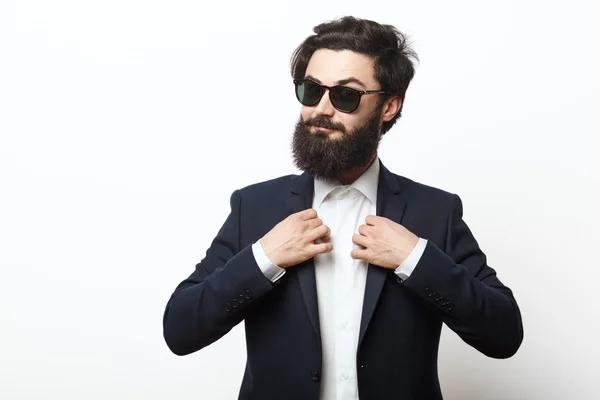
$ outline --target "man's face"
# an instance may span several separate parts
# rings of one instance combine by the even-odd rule
[[[295,164],[300,169],[318,178],[329,180],[339,180],[345,171],[367,166],[375,157],[381,136],[382,115],[385,103],[379,94],[362,95],[358,109],[351,113],[345,113],[337,110],[331,103],[327,89],[319,103],[313,107],[302,106],[301,116],[296,126],[292,146]],[[307,67],[305,78],[313,80],[326,86],[335,86],[348,79],[356,80],[343,85],[359,90],[377,90],[382,89],[374,76],[374,66],[371,58],[351,51],[335,51],[327,49],[320,49],[313,54]]]

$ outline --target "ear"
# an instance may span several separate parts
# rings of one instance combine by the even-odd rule
[[[399,111],[402,105],[403,99],[399,96],[394,96],[389,99],[387,99],[383,107],[382,116],[382,121],[385,122],[390,121]]]

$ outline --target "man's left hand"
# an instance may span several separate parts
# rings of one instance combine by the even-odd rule
[[[358,230],[358,234],[354,234],[352,238],[353,243],[363,248],[359,249],[353,249],[350,256],[355,259],[361,259],[378,266],[389,269],[395,269],[403,263],[417,245],[419,238],[403,226],[385,217],[370,215],[365,218],[365,224],[359,226]]]

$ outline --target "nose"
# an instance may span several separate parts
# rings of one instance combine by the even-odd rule
[[[329,95],[329,89],[325,89],[325,91],[319,103],[315,106],[314,111],[316,115],[320,115],[330,117],[335,113],[335,109],[331,103]]]

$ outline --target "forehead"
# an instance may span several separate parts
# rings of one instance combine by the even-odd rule
[[[374,71],[374,63],[371,57],[348,50],[340,50],[320,49],[315,51],[309,61],[305,75],[309,75],[319,80],[322,84],[329,85],[333,85],[342,80],[352,77],[356,78],[363,82],[368,89],[373,88],[376,83]]]

